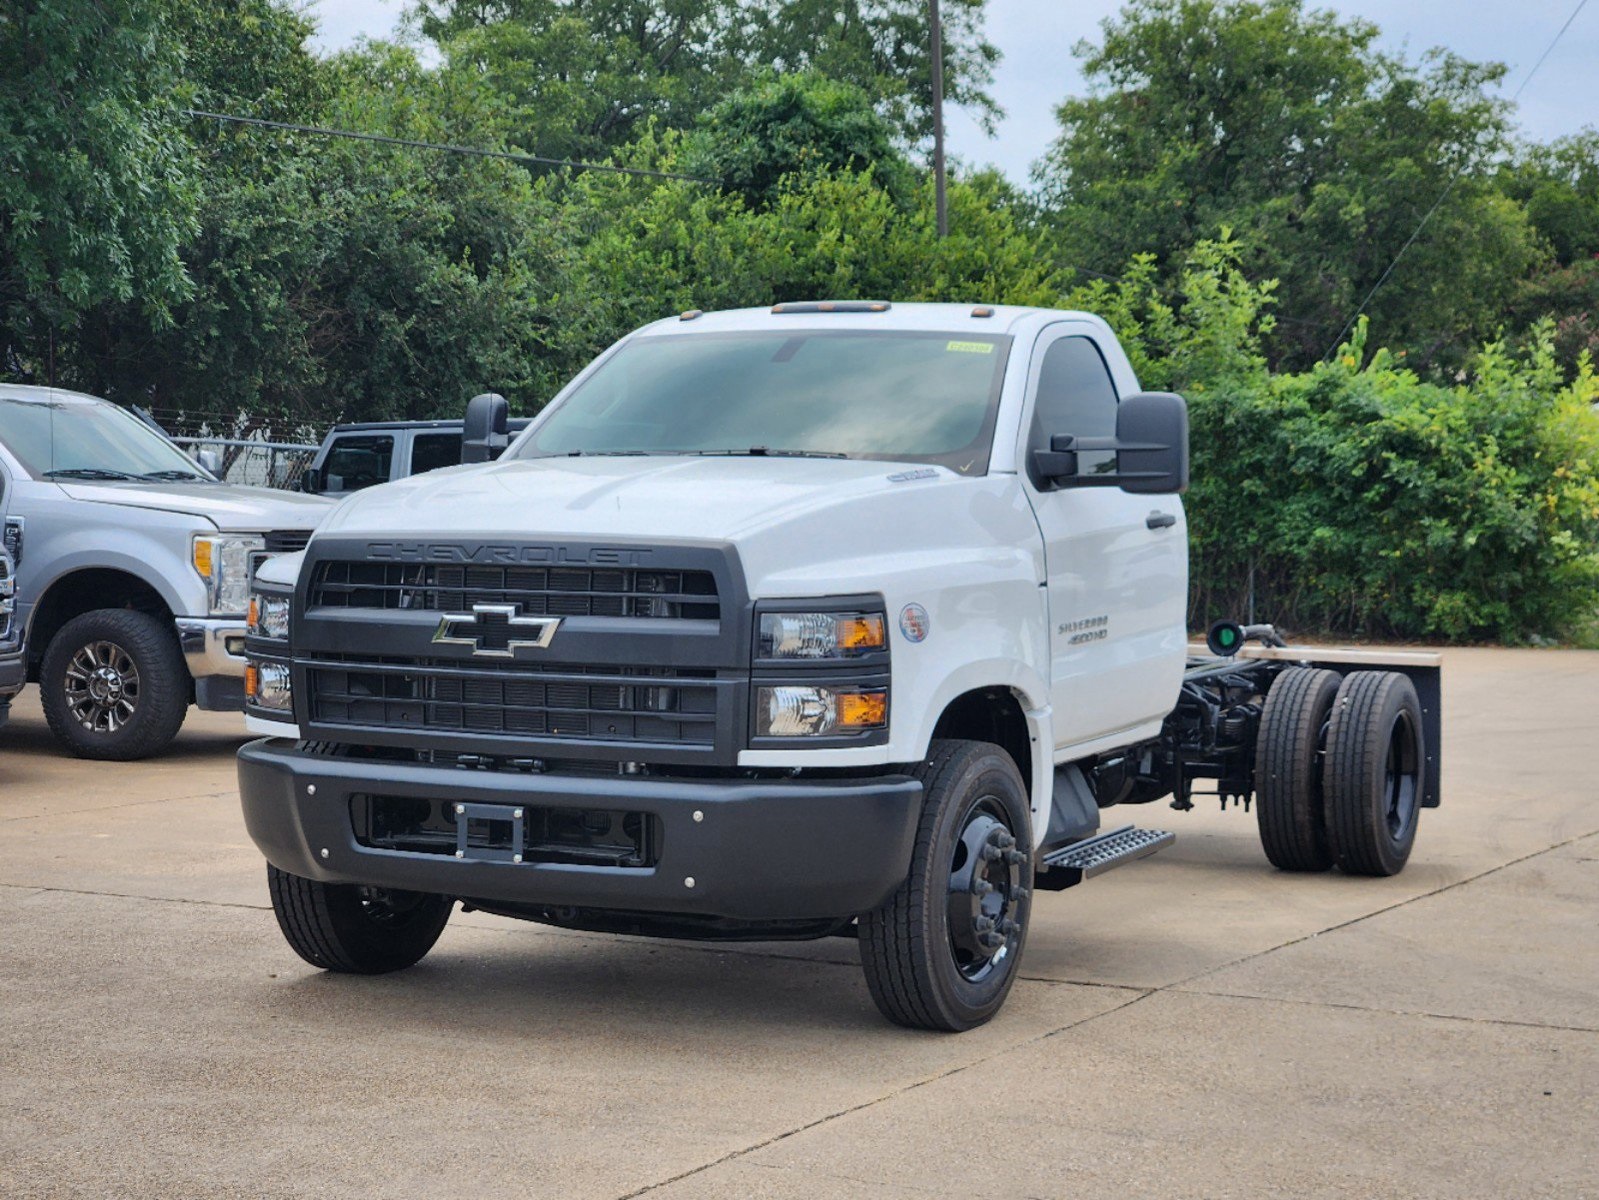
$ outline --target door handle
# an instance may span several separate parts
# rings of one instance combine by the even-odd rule
[[[1153,511],[1146,517],[1146,527],[1152,530],[1175,526],[1177,518],[1174,514],[1157,511]]]

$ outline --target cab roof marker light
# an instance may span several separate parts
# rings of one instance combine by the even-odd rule
[[[770,311],[775,315],[809,314],[820,313],[879,313],[889,311],[892,303],[881,301],[797,301],[774,304]]]
[[[992,318],[995,314],[995,310],[992,306],[980,305],[973,307],[970,316],[974,318]]]
[[[689,309],[681,313],[678,319],[685,322],[696,319],[703,315],[703,310],[695,309]]]

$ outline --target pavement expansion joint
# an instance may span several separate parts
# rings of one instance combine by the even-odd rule
[[[1457,1022],[1474,1025],[1500,1026],[1556,1032],[1599,1033],[1599,1026],[1585,1026],[1435,1012],[1423,1010],[1399,1009],[1351,1003],[1211,990],[1172,985],[1177,994],[1255,1002],[1332,1009],[1379,1015]]]
[[[1057,1028],[1000,1047],[971,1061],[962,1063],[891,1090],[873,1098],[826,1114],[742,1148],[729,1152],[698,1166],[621,1195],[617,1200],[630,1200],[693,1177],[723,1164],[734,1161],[798,1135],[868,1109],[916,1090],[982,1066],[1000,1056],[1037,1044],[1101,1018],[1124,1010],[1165,989],[1155,988],[1145,990],[1112,1008],[1069,1022]]]
[[[13,816],[0,817],[0,823],[49,820],[90,813],[106,813],[134,807],[208,799],[218,799],[237,800],[237,791],[224,790],[205,792],[179,796],[168,796],[109,805],[91,806],[81,808]]]
[[[1213,966],[1164,986],[1158,990],[1184,989],[1185,985],[1316,938],[1357,925],[1370,919],[1484,879],[1521,864],[1568,847],[1590,838],[1599,837],[1599,829],[1572,836],[1552,845],[1530,852],[1467,876],[1337,923]]]

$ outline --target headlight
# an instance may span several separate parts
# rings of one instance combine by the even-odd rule
[[[883,650],[886,645],[884,616],[880,613],[781,612],[762,614],[760,618],[758,657],[764,659],[812,660],[847,659]]]
[[[281,712],[292,712],[292,688],[290,667],[284,663],[261,661],[251,661],[246,667],[245,688],[247,703],[258,708]]]
[[[883,728],[887,722],[887,691],[883,689],[850,690],[824,686],[782,685],[757,687],[756,723],[758,736],[791,737],[839,735]]]
[[[254,637],[285,641],[289,639],[289,628],[291,596],[258,592],[253,592],[250,598],[247,619],[247,632]]]
[[[259,536],[220,535],[216,536],[196,536],[193,542],[192,559],[195,570],[207,581],[210,614],[216,616],[229,616],[245,613],[248,601],[250,564],[251,554],[264,549],[264,539]]]

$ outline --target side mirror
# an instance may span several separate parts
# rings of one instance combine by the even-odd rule
[[[321,469],[314,467],[307,467],[301,474],[298,485],[300,491],[307,494],[321,494],[325,489],[325,483]]]
[[[1059,434],[1050,438],[1050,449],[1033,451],[1033,466],[1038,477],[1058,487],[1118,487],[1131,494],[1171,494],[1186,491],[1189,478],[1189,438],[1186,405],[1182,397],[1171,393],[1142,393],[1124,398],[1118,406],[1115,438],[1085,438]],[[1079,474],[1079,454],[1096,451],[1115,451],[1117,458],[1115,472]]]
[[[221,479],[223,467],[222,456],[216,449],[201,449],[196,452],[195,460],[202,469]]]
[[[463,428],[462,463],[478,463],[494,461],[509,444],[508,428],[509,412],[508,402],[500,394],[486,393],[472,398],[467,406]]]

